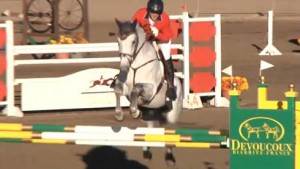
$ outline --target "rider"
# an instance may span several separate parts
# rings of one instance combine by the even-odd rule
[[[154,40],[157,44],[161,52],[158,53],[164,57],[160,59],[164,60],[164,66],[166,79],[168,83],[167,97],[172,100],[176,100],[176,92],[174,84],[174,68],[171,56],[171,46],[172,30],[170,26],[170,22],[169,15],[163,11],[164,5],[162,0],[149,0],[147,4],[147,8],[142,8],[137,11],[132,18],[132,21],[137,20],[138,24],[144,29],[145,33],[148,33],[149,25],[151,31],[154,38],[148,37],[149,40]]]

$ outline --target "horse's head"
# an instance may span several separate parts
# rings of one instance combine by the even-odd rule
[[[132,22],[128,21],[122,22],[117,19],[115,19],[118,26],[119,31],[118,36],[119,51],[121,58],[124,57],[132,57],[137,46],[138,41],[136,31],[136,27],[137,21]]]
[[[128,21],[122,22],[120,21],[116,18],[115,20],[117,24],[118,28],[118,41],[120,60],[120,73],[118,79],[123,82],[126,80],[127,73],[131,64],[133,60],[134,54],[136,50],[138,43],[138,38],[136,33],[136,29],[137,21],[132,22]]]

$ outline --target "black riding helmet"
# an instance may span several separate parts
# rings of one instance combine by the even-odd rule
[[[163,10],[164,7],[163,2],[162,0],[149,0],[147,6],[147,8],[148,12],[162,14]]]

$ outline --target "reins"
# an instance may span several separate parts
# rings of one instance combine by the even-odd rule
[[[122,55],[123,55],[131,57],[131,58],[126,57],[130,62],[131,63],[133,62],[141,51],[145,44],[147,40],[147,39],[144,40],[140,47],[138,47],[139,43],[138,33],[136,32],[135,31],[137,41],[133,54],[121,53],[119,54]],[[154,61],[160,61],[159,56],[157,58],[150,60],[142,64],[135,68],[131,66],[133,64],[130,64],[130,67],[133,71],[133,84],[135,84],[136,74],[137,70],[146,65]],[[157,93],[161,90],[161,89],[163,85],[164,79],[163,76],[159,84],[158,85],[157,89],[155,93],[151,99],[146,102],[151,102],[155,97]]]
[[[135,79],[136,71],[140,68],[154,61],[159,60],[157,57],[156,59],[154,59],[150,60],[135,68],[133,68],[130,64],[130,67],[133,71],[134,72],[133,75],[133,84],[135,84]],[[159,84],[155,93],[151,99],[147,101],[149,103],[154,99],[157,94],[161,89],[163,85],[164,79],[165,78],[162,78]],[[140,47],[137,51],[135,50],[137,52],[134,52],[134,57],[133,61],[139,53],[143,47],[147,40],[148,39],[145,39]],[[138,46],[138,43],[137,44]]]
[[[140,47],[138,48],[139,41],[138,39],[140,38],[137,38],[137,41],[134,53],[132,56],[133,58],[132,63],[137,56],[144,46],[147,40],[148,39],[145,39]],[[135,68],[134,68],[131,66],[130,66],[134,71],[148,64],[149,63],[153,62],[154,61],[159,59],[153,59],[151,60],[150,60]],[[139,34],[135,33],[137,37],[139,36],[137,35]]]
[[[137,41],[137,42],[135,46],[135,50],[134,50],[133,54],[123,53],[119,53],[120,57],[122,55],[129,56],[134,59],[127,59],[130,60],[132,63],[136,57],[139,53],[145,44],[146,42],[146,38],[140,47],[141,48],[137,49],[139,42],[137,37]],[[136,35],[137,36],[137,33],[135,33]],[[141,67],[140,65],[139,67]]]

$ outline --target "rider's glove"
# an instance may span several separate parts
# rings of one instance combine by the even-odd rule
[[[151,31],[155,37],[157,37],[159,32],[157,28],[153,26],[150,27]]]

